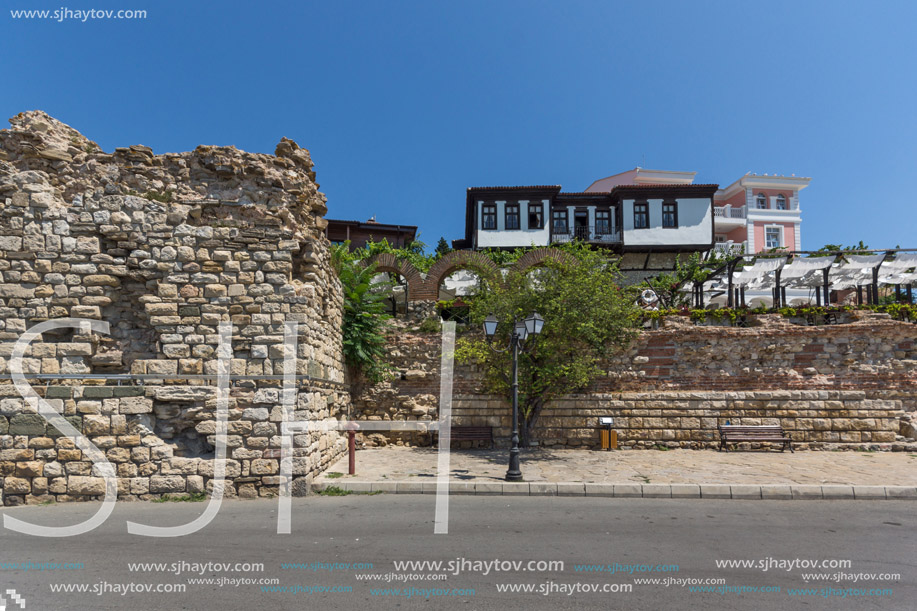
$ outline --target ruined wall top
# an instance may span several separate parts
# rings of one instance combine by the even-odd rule
[[[273,217],[300,239],[325,227],[326,199],[318,190],[309,152],[283,137],[272,155],[244,152],[232,146],[198,146],[194,151],[156,155],[148,146],[134,145],[106,153],[95,143],[73,128],[40,111],[27,111],[10,119],[11,128],[0,131],[0,206],[13,191],[24,190],[33,194],[32,203],[49,207],[63,207],[82,197],[112,195],[137,196],[173,205],[193,218],[201,216],[204,207],[217,202],[240,207],[238,216],[256,218]]]
[[[324,237],[326,203],[316,184],[309,153],[290,140],[282,138],[274,155],[247,153],[232,147],[200,146],[190,152],[156,155],[146,146],[136,145],[106,153],[77,131],[42,112],[30,110],[11,119],[12,128],[0,131],[0,374],[6,374],[11,346],[26,329],[43,320],[68,317],[104,319],[114,325],[108,338],[95,337],[79,356],[53,345],[32,350],[26,371],[41,374],[115,372],[190,374],[208,371],[217,341],[216,328],[219,321],[233,322],[234,372],[271,375],[278,371],[284,321],[299,321],[303,372],[339,380],[342,374],[340,327],[342,300],[340,285],[330,265],[329,241]]]

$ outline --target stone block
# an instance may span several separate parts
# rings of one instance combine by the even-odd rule
[[[504,482],[503,487],[503,495],[508,496],[526,496],[530,495],[530,484],[526,482]]]
[[[0,236],[0,251],[12,251],[17,252],[22,250],[22,238],[17,236],[10,236],[6,235],[4,236]]]
[[[725,484],[700,484],[701,494],[701,498],[714,499],[730,499],[732,498],[730,486]]]
[[[111,398],[113,395],[113,387],[105,386],[88,386],[83,389],[82,397],[86,399],[103,398]]]
[[[170,375],[177,374],[178,365],[177,361],[151,359],[143,362],[147,373],[157,375]]]
[[[188,493],[197,494],[205,492],[205,486],[203,477],[196,475],[189,475],[186,479],[186,487]]]
[[[114,397],[116,398],[133,397],[142,396],[146,393],[142,386],[116,386],[112,388]]]
[[[88,414],[83,417],[83,433],[88,436],[103,435],[109,435],[111,432],[111,422],[109,416]]]
[[[67,493],[71,495],[96,496],[105,494],[105,479],[101,477],[95,477],[75,475],[71,475],[68,479],[67,486]]]
[[[120,286],[120,280],[114,276],[106,275],[87,275],[82,278],[82,282],[83,286],[90,287],[100,286],[105,287],[116,287]]]
[[[204,286],[204,298],[212,298],[225,297],[227,294],[227,287],[223,285],[219,284],[210,284]]]
[[[792,485],[791,487],[794,499],[805,499],[803,500],[819,499],[823,499],[822,491],[822,487],[818,485]]]
[[[671,498],[672,494],[671,484],[642,484],[642,493],[644,498]]]
[[[20,413],[12,416],[9,421],[9,434],[14,435],[23,435],[40,436],[45,434],[47,427],[45,419],[40,415],[36,413]]]
[[[556,496],[558,493],[558,488],[556,483],[548,482],[529,482],[529,493],[533,496]]]
[[[279,472],[279,464],[277,460],[271,459],[256,459],[251,461],[250,469],[251,475],[272,475]]]
[[[671,494],[672,498],[700,498],[700,486],[697,484],[671,484]]]
[[[42,461],[28,461],[24,462],[16,463],[16,470],[15,472],[16,476],[29,478],[34,477],[42,477],[44,464]]]
[[[760,485],[749,485],[731,485],[730,487],[733,500],[734,499],[762,499],[762,491]]]
[[[841,485],[822,485],[822,497],[825,499],[854,499],[854,493],[853,486]]]
[[[585,496],[586,492],[584,483],[574,482],[564,483],[566,482],[557,483],[557,492],[558,496]]]
[[[475,494],[475,484],[472,482],[449,482],[449,490],[450,494]]]
[[[174,303],[148,303],[144,305],[147,314],[151,316],[174,316],[178,314],[178,304]]]
[[[150,493],[171,493],[184,492],[186,488],[186,483],[185,478],[180,475],[155,475],[150,478]]]
[[[73,306],[71,309],[71,316],[74,318],[101,319],[101,312],[99,306],[82,305],[78,306]]]
[[[764,500],[789,500],[793,498],[791,486],[789,485],[776,485],[770,484],[770,485],[761,485],[761,495]]]
[[[135,414],[152,413],[153,409],[153,400],[145,397],[138,396],[134,397],[126,397],[119,400],[119,413],[124,414]]]
[[[585,496],[610,497],[614,496],[614,484],[598,483],[590,483],[588,482],[584,484]]]
[[[246,420],[259,421],[267,421],[270,414],[268,408],[245,408],[243,412],[242,418]]]
[[[71,416],[66,416],[64,419],[74,428],[78,431],[82,431],[82,416],[76,415]],[[48,425],[47,430],[47,435],[50,437],[60,437],[65,434],[52,425]]]
[[[397,482],[396,487],[396,493],[401,494],[422,494],[423,490],[423,486],[422,482]]]
[[[503,482],[479,482],[475,484],[475,494],[480,495],[503,495]]]
[[[157,387],[154,395],[156,400],[166,402],[191,402],[204,401],[209,398],[215,397],[215,388],[204,386],[177,386],[167,386]]]
[[[31,481],[28,479],[17,477],[6,477],[3,481],[3,495],[24,494],[29,494],[31,491]]]
[[[186,475],[197,474],[199,471],[199,466],[202,461],[200,459],[187,457],[171,457],[162,462],[161,471],[163,475]]]
[[[886,499],[886,488],[883,486],[853,486],[854,499],[875,500]]]
[[[69,399],[72,397],[72,387],[60,386],[50,386],[46,388],[45,398],[49,398]]]
[[[130,487],[130,493],[135,495],[146,494],[150,492],[149,488],[150,484],[149,478],[143,477],[135,477],[129,479]]]

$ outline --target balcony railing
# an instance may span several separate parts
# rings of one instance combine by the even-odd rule
[[[719,242],[714,244],[715,251],[722,256],[737,256],[746,254],[746,250],[747,242],[740,242],[738,243],[731,241]]]
[[[598,226],[584,226],[564,228],[565,227],[554,227],[551,234],[552,242],[559,243],[570,242],[574,240],[579,240],[592,243],[609,244],[621,242],[621,233],[614,228],[600,225]]]
[[[713,209],[715,218],[732,219],[746,219],[746,206],[736,207],[728,206],[715,206]]]

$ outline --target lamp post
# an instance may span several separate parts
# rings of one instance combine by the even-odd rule
[[[538,313],[534,313],[522,321],[514,321],[511,333],[509,348],[500,350],[491,346],[499,321],[494,315],[487,316],[483,324],[489,347],[495,352],[511,351],[512,357],[512,432],[509,465],[505,478],[506,481],[521,481],[523,478],[520,467],[519,430],[518,405],[518,354],[525,349],[524,343],[528,336],[540,335],[545,321]]]

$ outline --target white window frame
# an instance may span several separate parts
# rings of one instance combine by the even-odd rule
[[[773,248],[781,248],[785,247],[785,229],[783,225],[764,225],[764,245],[765,249],[769,250]],[[776,229],[778,232],[778,242],[777,246],[772,246],[768,245],[768,229]]]
[[[766,194],[762,193],[758,193],[755,197],[755,209],[769,209],[769,205],[768,200]],[[762,200],[762,196],[764,205],[763,207],[761,206]]]

